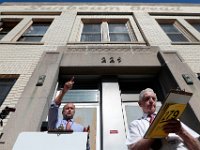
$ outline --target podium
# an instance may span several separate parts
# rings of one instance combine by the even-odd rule
[[[14,145],[12,150],[86,150],[87,140],[88,133],[86,132],[76,132],[64,134],[60,134],[43,132],[24,132],[20,133]]]

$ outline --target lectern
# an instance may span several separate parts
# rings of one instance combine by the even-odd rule
[[[38,132],[23,132],[21,133],[20,133],[13,147],[13,150],[86,150],[88,132],[75,132],[63,134],[64,133],[56,133]]]

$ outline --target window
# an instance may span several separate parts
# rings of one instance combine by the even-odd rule
[[[72,90],[68,91],[68,93],[64,95],[63,100],[63,102],[98,102],[100,98],[100,91],[96,89],[97,90],[88,90],[84,89],[86,90]]]
[[[100,114],[99,105],[97,104],[87,104],[75,103],[75,108],[76,106],[74,117],[73,117],[75,122],[82,124],[85,127],[90,127],[90,135],[89,139],[90,147],[91,150],[99,150],[100,140]],[[58,118],[63,118],[62,114],[62,110],[65,104],[66,103],[61,103],[61,106],[59,107]]]
[[[94,76],[86,75],[87,76],[82,75],[75,76],[75,83],[73,86],[73,88],[66,93],[63,98],[60,107],[59,106],[58,118],[63,118],[62,111],[63,108],[65,104],[69,102],[73,102],[76,108],[75,113],[73,118],[75,122],[82,124],[84,127],[88,127],[89,124],[90,128],[90,140],[89,138],[90,145],[90,149],[95,150],[99,150],[100,142],[100,113],[100,88],[99,90],[100,83],[99,78],[98,76]],[[57,90],[63,88],[65,82],[71,79],[71,75],[67,75],[61,74],[59,76],[59,82],[56,87],[55,90],[55,95],[60,94],[58,93],[61,91]]]
[[[78,13],[78,14],[74,22],[74,25],[72,29],[68,43],[75,44],[73,43],[86,44],[92,44],[96,43],[101,44],[123,44],[127,43],[137,45],[146,45],[146,42],[140,30],[139,25],[133,15],[129,13],[125,14],[118,14],[120,15],[105,13],[106,14],[101,13],[93,14],[89,13],[89,14],[85,13]]]
[[[0,78],[0,107],[8,94],[10,90],[14,84],[16,80],[17,79],[11,78]]]
[[[51,23],[49,22],[33,22],[33,23],[25,32],[18,40],[18,41],[27,42],[37,42],[41,41],[41,40],[49,27]]]
[[[131,31],[130,24],[128,21],[129,20],[122,20],[118,21],[110,20],[103,21],[99,20],[93,20],[88,21],[82,20],[83,22],[83,27],[81,35],[81,41],[84,42],[101,42],[99,41],[108,42],[127,42],[136,41],[136,38],[133,32]]]
[[[143,113],[141,110],[141,108],[138,103],[139,102],[128,102],[126,103],[122,103],[123,114],[124,116],[125,122],[125,126],[127,134],[128,134],[129,131],[128,124],[129,126],[132,121],[141,117]],[[156,102],[156,111],[158,112],[161,106],[162,106],[161,102]]]
[[[195,23],[197,24],[192,24],[192,25],[196,30],[200,32],[200,24]]]
[[[109,33],[110,41],[131,41],[126,25],[127,24],[116,24],[110,23],[108,24],[109,28]]]
[[[195,23],[197,24],[192,24],[192,25],[196,30],[200,32],[200,24]]]
[[[200,20],[186,20],[199,32],[200,32]]]
[[[187,31],[178,21],[174,20],[157,20],[164,32],[165,32],[172,42],[197,42],[198,40]]]
[[[188,39],[176,28],[177,27],[173,25],[175,24],[160,24],[161,27],[171,40],[171,41],[176,42],[188,42]]]
[[[20,22],[18,21],[8,21],[4,20],[6,21],[2,20],[4,21],[0,22],[0,41],[6,34],[7,36],[7,32],[8,33]]]
[[[83,30],[82,32],[81,41],[101,41],[101,24],[84,24]]]

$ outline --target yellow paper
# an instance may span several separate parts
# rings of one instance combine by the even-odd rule
[[[167,122],[169,120],[175,118],[175,119],[179,118],[182,113],[184,110],[186,106],[186,104],[168,104],[167,109],[166,107],[165,113],[164,111],[159,120],[159,121],[151,132],[151,135],[150,133],[149,138],[164,137],[166,137],[168,134],[163,131],[163,127]]]

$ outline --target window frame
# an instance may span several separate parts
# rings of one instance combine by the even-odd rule
[[[15,28],[7,34],[9,34],[8,36],[6,35],[1,41],[0,39],[0,44],[9,44],[26,45],[43,45],[45,44],[44,41],[49,33],[48,33],[51,29],[49,31],[49,28],[50,28],[55,18],[59,17],[59,13],[44,12],[33,13],[35,12],[19,12],[19,15],[16,15],[17,12],[4,12],[4,14],[0,16],[0,20],[4,20],[17,21],[19,20],[19,22]],[[33,21],[42,22],[51,22],[50,26],[44,35],[40,42],[31,42],[33,41],[26,42],[17,41],[21,36],[29,27],[32,23]]]
[[[83,121],[79,124],[81,124],[85,127],[90,126],[90,139],[93,139],[88,141],[91,141],[90,146],[92,149],[93,147],[97,150],[100,150],[101,140],[100,136],[101,132],[100,132],[101,127],[100,120],[100,96],[99,94],[98,101],[88,102],[71,102],[74,103],[76,110],[77,111],[82,108],[87,109],[95,109],[96,111],[96,126],[95,124],[96,129],[96,133],[93,133],[92,135],[92,129],[94,129],[94,126],[91,124],[85,124],[86,121],[84,120],[80,120],[80,117],[75,115],[77,114],[75,112],[74,119],[76,122],[78,118],[79,121]],[[60,107],[59,105],[58,114],[58,118],[62,118],[62,111],[63,107],[69,102],[63,102],[62,100]],[[59,83],[57,82],[52,99],[53,101],[58,94],[59,94],[60,90],[58,89],[59,87]],[[46,121],[48,121],[48,117],[47,115]],[[79,89],[77,90],[81,90],[83,89]],[[94,138],[95,136],[95,140]],[[91,144],[92,142],[92,146]]]
[[[106,43],[107,44],[124,44],[126,43],[131,44],[135,44],[142,45],[140,44],[146,45],[146,43],[137,25],[135,19],[134,21],[133,15],[78,15],[76,18],[72,32],[73,34],[70,35],[69,44],[71,43],[72,44],[76,43],[77,44],[92,44],[97,43],[102,44]],[[109,41],[108,37],[108,26],[107,22],[118,23],[126,23],[128,30],[127,30],[131,39],[131,41],[119,41],[115,42],[113,41]],[[101,35],[103,40],[98,42],[84,42],[80,40],[83,28],[84,23],[103,23],[100,25],[102,25],[101,29],[102,35]]]
[[[158,32],[163,32],[162,36],[163,35],[166,35],[164,31],[163,31],[159,25],[159,22],[156,20],[162,20],[166,22],[169,22],[175,20],[180,24],[183,29],[184,35],[186,35],[192,38],[192,40],[188,42],[171,42],[167,35],[165,40],[166,42],[168,38],[171,45],[199,45],[200,43],[199,32],[194,29],[190,23],[186,20],[199,20],[200,18],[200,16],[188,13],[179,13],[181,14],[173,13],[162,13],[158,12],[156,13],[150,12],[149,14],[156,22],[158,26],[156,27],[161,29],[158,29]]]
[[[27,43],[31,42],[36,43],[40,43],[47,32],[53,21],[53,19],[32,19],[30,24],[28,25],[30,26],[27,26],[23,33],[22,33],[16,41],[16,42],[23,43]],[[44,22],[45,26],[47,24],[49,25],[45,32],[41,34],[32,34],[26,33],[32,26],[33,25],[43,24]],[[38,41],[31,40],[29,41],[30,40],[26,41],[21,41],[20,39],[24,38],[22,37],[28,37],[28,38],[30,37],[35,38],[33,37],[40,38],[40,40]]]
[[[186,19],[186,20],[196,31],[200,33],[200,28],[199,26],[199,29],[198,29],[195,27],[193,26],[197,24],[200,26],[200,17],[199,19]]]
[[[128,21],[124,23],[122,22],[117,23],[109,22],[107,23],[108,27],[108,31],[109,39],[110,42],[119,42],[121,41],[112,41],[111,38],[111,34],[116,34],[114,35],[119,34],[128,34],[128,36],[129,40],[127,41],[122,41],[122,42],[126,42],[137,41],[136,36],[135,38],[135,34],[130,31],[130,27],[128,26],[129,22],[130,21]],[[113,24],[111,25],[115,24],[119,24],[117,25],[123,24],[125,26],[126,30],[125,32],[121,31],[123,32],[111,32],[109,26],[109,24]]]
[[[160,25],[163,30],[172,42],[189,42],[189,39],[185,36],[184,35],[174,23],[173,24],[167,23],[162,24],[162,22]],[[164,26],[170,26],[171,30],[175,30],[173,31],[165,31]],[[176,37],[176,39],[173,39],[172,36]]]
[[[189,41],[172,41],[170,37],[169,37],[167,32],[162,29],[163,30],[164,34],[165,33],[172,43],[185,43],[198,42],[198,41],[185,27],[176,19],[156,19],[157,22],[161,28],[162,28],[161,26],[162,24],[166,25],[169,24],[174,26],[179,33],[180,34]]]
[[[83,35],[100,35],[100,40],[96,41],[88,41],[91,42],[98,42],[102,41],[102,32],[101,25],[102,27],[101,23],[92,23],[94,24],[90,23],[85,23],[87,24],[83,25],[83,27],[80,39],[81,42],[88,42],[86,41],[82,41],[83,37]],[[91,32],[93,31],[89,32],[84,32],[84,29],[85,25],[98,25],[100,29],[100,31],[96,32]]]
[[[130,122],[128,122],[128,116],[127,118],[128,114],[127,116],[126,106],[131,106],[135,107],[140,108],[139,103],[138,105],[138,101],[127,102],[125,101],[123,102],[122,103],[122,110],[123,114],[125,127],[126,133],[127,136],[129,133],[129,128]],[[160,111],[159,110],[162,105],[163,104],[159,101],[157,101],[156,104],[156,112]],[[143,112],[141,108],[141,113],[140,111],[141,116],[138,116],[139,118],[142,117]],[[133,120],[137,119],[135,118],[131,119]],[[134,113],[134,110],[133,111]]]
[[[86,108],[91,109],[96,109],[96,133],[91,134],[92,127],[91,126],[93,125],[86,124],[88,125],[86,125],[81,122],[80,124],[84,125],[84,127],[87,127],[89,125],[90,127],[90,139],[92,139],[88,141],[91,141],[90,144],[91,149],[94,145],[95,147],[93,147],[97,150],[100,150],[101,139],[100,138],[100,107],[98,103],[92,103],[88,104],[82,103],[74,103],[76,110],[77,112],[79,108],[80,109],[83,108],[88,109]],[[61,103],[60,107],[59,108],[59,113],[61,112],[63,108],[66,103]],[[75,122],[77,118],[79,118],[79,119],[81,118],[76,116],[76,114],[75,112],[74,118]],[[94,138],[95,136],[95,140],[94,142]],[[92,143],[93,145],[91,145]]]
[[[119,42],[123,43],[128,42],[133,42],[131,41],[135,42],[137,41],[136,37],[135,37],[133,32],[130,31],[130,27],[128,27],[129,21],[126,19],[122,20],[108,19],[99,19],[97,22],[96,19],[92,21],[90,19],[90,23],[94,23],[94,24],[98,22],[99,23],[101,28],[100,27],[101,35],[101,41],[93,41],[96,42],[110,42],[112,43]],[[125,27],[126,25],[128,36],[129,34],[130,41],[111,41],[110,38],[109,23],[116,24],[125,24]],[[87,19],[83,19],[81,20],[82,22],[82,31],[84,27],[84,24],[88,24],[85,22],[89,22],[85,20]],[[91,41],[83,41],[79,40],[84,43],[85,42],[93,42]],[[81,35],[82,37],[82,33],[81,31]],[[133,38],[134,37],[136,38]]]
[[[72,90],[68,91],[68,94],[65,94],[62,99],[62,102],[65,103],[71,103],[69,102],[76,103],[99,103],[100,101],[100,90],[96,89],[70,89]],[[86,100],[83,98],[82,97],[80,101],[79,97],[80,99],[80,95],[84,96],[85,94],[86,93],[91,93],[87,95],[90,96],[94,96],[95,93],[95,97],[94,99],[96,100]],[[61,91],[62,90],[59,90],[54,94],[55,96],[59,95],[59,94]],[[79,95],[76,97],[72,96],[74,95]],[[82,100],[83,99],[85,100]]]
[[[12,89],[18,78],[18,75],[0,75],[0,85],[4,85],[9,86],[4,95],[3,94],[0,96],[4,96],[0,99],[0,108],[1,106],[4,102],[6,98]]]
[[[11,19],[5,18],[1,18],[0,24],[0,37],[2,36],[1,35],[3,35],[2,38],[1,37],[0,39],[0,41],[10,32],[20,23],[21,19],[13,19],[15,18]],[[6,25],[7,26],[7,23],[9,27],[7,28],[6,26],[6,29],[10,29],[9,30],[3,31],[4,30],[3,26]]]

